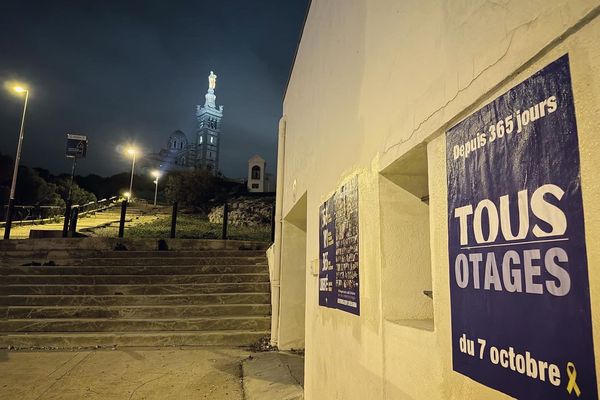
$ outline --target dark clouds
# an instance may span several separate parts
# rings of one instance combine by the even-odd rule
[[[171,0],[100,0],[94,1],[68,0],[0,1],[0,78],[3,82],[16,79],[28,82],[32,88],[22,162],[60,172],[69,171],[69,163],[64,157],[64,137],[67,132],[87,134],[90,140],[89,158],[80,163],[80,172],[106,175],[127,170],[128,164],[114,149],[123,142],[134,141],[149,151],[157,151],[165,142],[170,132],[179,128],[193,137],[195,105],[203,104],[209,70],[214,70],[217,75],[217,104],[225,106],[220,167],[227,176],[238,177],[246,175],[246,160],[256,152],[266,158],[271,172],[275,169],[277,130],[283,93],[308,1],[304,0]],[[13,156],[15,150],[22,102],[4,90],[0,95],[0,152]]]

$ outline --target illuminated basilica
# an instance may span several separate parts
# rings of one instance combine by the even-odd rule
[[[191,139],[181,130],[174,131],[169,137],[166,148],[161,149],[158,153],[149,154],[145,159],[147,166],[166,171],[178,171],[196,169],[206,169],[215,173],[219,172],[219,157],[221,122],[223,114],[223,105],[217,107],[215,91],[217,77],[212,70],[208,78],[209,83],[204,105],[198,105],[196,111],[196,133]]]

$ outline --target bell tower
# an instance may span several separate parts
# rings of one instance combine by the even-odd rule
[[[207,92],[205,96],[205,104],[197,106],[196,114],[197,122],[197,130],[194,159],[194,167],[201,168],[217,173],[219,169],[219,157],[220,143],[221,121],[223,114],[223,107],[222,105],[217,108],[215,91],[217,75],[212,71],[208,77],[209,84]]]

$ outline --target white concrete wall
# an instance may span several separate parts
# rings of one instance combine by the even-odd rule
[[[281,268],[280,289],[284,296],[280,296],[279,327],[277,345],[280,350],[303,349],[305,345],[305,296],[306,274],[306,234],[307,198],[305,194],[296,203],[292,210],[284,217],[282,225],[281,260]]]
[[[431,263],[430,259],[429,208],[425,203],[386,177],[379,176],[380,190],[379,194],[381,218],[381,228],[380,251],[387,256],[382,258],[382,302],[384,319],[401,323],[407,323],[412,320],[426,321],[428,326],[433,327],[433,301],[422,292],[432,289]]]
[[[544,66],[568,52],[570,56],[581,156],[581,167],[596,357],[600,361],[600,247],[592,245],[600,240],[600,186],[598,182],[600,113],[600,3],[596,0],[517,1],[363,0],[313,0],[284,103],[284,114],[287,120],[283,184],[279,198],[285,216],[306,192],[306,359],[305,390],[307,399],[504,399],[508,397],[451,371],[445,152],[445,130]],[[308,265],[318,258],[318,209],[346,177],[359,173],[360,215],[360,274],[361,317],[318,306],[318,278],[312,274]],[[390,233],[405,236],[406,244],[418,246],[418,251],[402,253],[403,263],[414,267],[419,280],[408,284],[401,291],[426,289],[428,273],[435,296],[429,306],[425,297],[417,297],[407,310],[389,305],[394,294],[385,278],[391,262],[386,237],[392,228],[381,223],[382,217],[390,215],[386,203],[391,193],[402,193],[401,198],[414,212],[392,218],[429,220],[429,228],[416,231],[419,243],[406,232]],[[419,188],[392,186],[384,172],[418,145],[427,144],[429,206],[412,197]]]

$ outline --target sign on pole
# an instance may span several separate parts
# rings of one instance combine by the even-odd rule
[[[483,384],[520,399],[598,399],[595,367],[583,209],[578,138],[568,56],[564,55],[447,131],[448,236],[453,369]]]
[[[67,158],[85,158],[87,151],[87,147],[88,143],[87,136],[71,134],[67,134],[67,139],[66,154]]]

